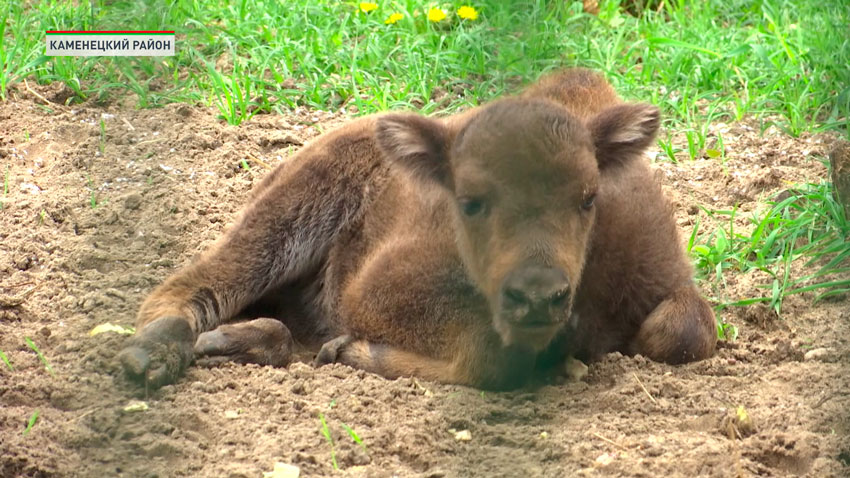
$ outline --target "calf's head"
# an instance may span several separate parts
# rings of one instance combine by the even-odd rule
[[[640,104],[620,104],[606,109],[585,123],[572,116],[563,106],[547,101],[527,99],[505,99],[485,107],[455,135],[442,121],[413,114],[382,115],[377,124],[377,139],[388,160],[411,171],[419,180],[437,184],[452,197],[457,247],[468,272],[490,304],[494,327],[505,345],[519,344],[540,350],[550,342],[561,325],[568,319],[582,271],[596,214],[594,200],[599,192],[600,176],[638,157],[652,140],[658,128],[659,116],[655,106]]]

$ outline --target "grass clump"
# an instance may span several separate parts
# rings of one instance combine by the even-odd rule
[[[831,182],[825,181],[816,184],[804,184],[787,190],[771,203],[767,210],[749,217],[750,229],[744,232],[734,230],[737,210],[707,211],[710,216],[717,218],[726,217],[728,226],[697,236],[698,224],[694,229],[687,247],[695,259],[700,276],[712,282],[717,293],[722,296],[725,288],[724,276],[729,270],[744,274],[756,269],[769,275],[770,282],[762,286],[767,292],[761,297],[734,298],[718,297],[719,308],[766,302],[779,316],[783,299],[789,295],[810,292],[814,292],[813,302],[850,292],[850,236],[850,223],[844,214],[843,207],[834,199]],[[794,270],[811,271],[794,277]]]
[[[339,470],[335,452],[336,448],[332,434],[325,418],[324,414],[320,412],[319,414],[320,426],[320,431],[329,445],[331,450],[331,462],[334,470]],[[353,428],[341,421],[340,423],[342,427],[353,441],[362,448],[364,452],[368,453],[368,451],[365,444]],[[336,405],[335,400],[332,400],[328,408],[332,408]]]

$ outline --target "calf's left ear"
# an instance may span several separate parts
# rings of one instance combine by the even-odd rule
[[[450,187],[452,180],[448,151],[450,144],[450,136],[444,125],[437,120],[414,114],[390,114],[382,116],[377,120],[376,135],[380,147],[389,161],[409,171],[416,177],[422,180],[433,182],[446,187]]]
[[[596,148],[596,154],[600,170],[610,167],[620,165],[637,158],[653,141],[660,126],[660,111],[656,106],[642,103],[632,104],[627,103],[611,107],[604,110],[591,120],[588,125]]]

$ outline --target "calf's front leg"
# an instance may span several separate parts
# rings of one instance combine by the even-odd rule
[[[360,214],[365,178],[352,177],[344,172],[333,171],[337,163],[333,157],[317,157],[282,174],[272,173],[278,179],[266,187],[245,210],[239,222],[202,257],[176,273],[155,289],[142,305],[137,320],[137,332],[125,349],[120,352],[119,359],[130,378],[155,388],[175,381],[192,361],[197,335],[216,329],[271,290],[309,273],[325,258],[334,239],[347,224]],[[254,333],[247,329],[216,338],[220,351],[227,351],[229,347]]]
[[[706,359],[712,355],[715,349],[717,336],[714,314],[710,306],[699,294],[696,288],[690,285],[678,289],[656,307],[642,324],[631,346],[631,352],[643,355],[656,361],[678,364]]]

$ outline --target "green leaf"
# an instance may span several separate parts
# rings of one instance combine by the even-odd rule
[[[27,425],[25,429],[22,434],[27,435],[33,427],[37,420],[39,415],[39,411],[37,408],[31,415],[28,420]]]
[[[14,371],[14,369],[9,360],[5,354],[1,349],[0,351],[0,360],[2,360],[7,366],[10,370]]]
[[[697,51],[709,54],[719,58],[723,58],[723,55],[712,50],[692,44],[669,38],[659,37],[651,37],[647,39],[651,45],[668,45]]]

